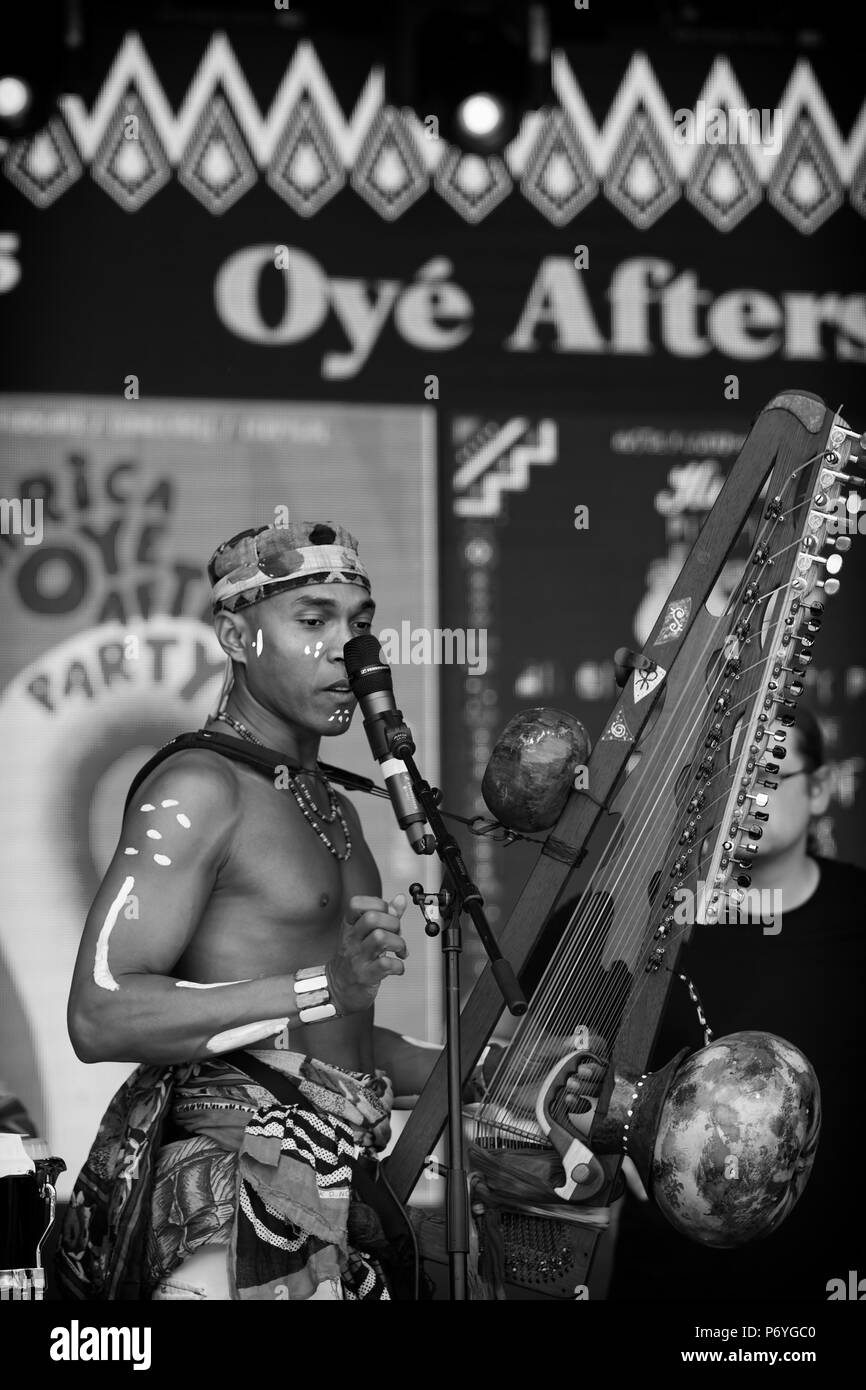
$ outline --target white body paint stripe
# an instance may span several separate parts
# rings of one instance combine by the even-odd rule
[[[220,988],[242,983],[249,982],[249,979],[224,982],[205,983],[180,980],[175,981],[175,986],[180,988],[203,989]]]
[[[93,975],[94,981],[99,987],[111,990],[118,990],[119,986],[110,971],[108,963],[108,941],[120,911],[134,886],[134,877],[128,875],[110,906],[96,944]]]
[[[289,1024],[288,1017],[268,1020],[239,1026],[214,1035],[206,1044],[208,1051],[216,1053],[230,1051],[237,1047],[242,1047],[252,1042],[271,1037],[280,1032]]]

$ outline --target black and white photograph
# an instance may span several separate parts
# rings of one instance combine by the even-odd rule
[[[804,1363],[832,1378],[855,1354],[854,1315],[834,1305],[866,1301],[863,1195],[866,956],[866,391],[866,91],[856,9],[776,0],[384,0],[158,0],[131,8],[94,0],[16,1],[0,21],[0,1260],[3,1339],[52,1379],[101,1362],[154,1375],[194,1369],[247,1375],[250,1351],[284,1335],[285,1313],[200,1313],[201,1334],[168,1302],[566,1302],[589,1374],[626,1352],[638,1375],[694,1363]],[[381,1331],[393,1374],[417,1359],[455,1375],[458,1355],[423,1309]],[[504,1321],[494,1352],[513,1368]]]

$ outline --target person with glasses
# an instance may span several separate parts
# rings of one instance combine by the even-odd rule
[[[775,1033],[803,1050],[815,1069],[821,1087],[822,1129],[813,1170],[801,1199],[771,1236],[732,1250],[708,1249],[678,1235],[652,1204],[627,1198],[621,1218],[609,1298],[616,1300],[769,1299],[826,1300],[835,1281],[866,1265],[862,1207],[848,1199],[848,1173],[862,1152],[862,1013],[866,975],[866,937],[863,930],[866,871],[816,854],[813,827],[827,809],[832,791],[819,725],[813,714],[801,705],[789,739],[750,874],[752,882],[739,919],[712,926],[695,926],[677,965],[694,983],[715,1037],[752,1029]],[[662,1066],[680,1047],[701,1048],[705,1039],[684,983],[674,983],[650,1067]]]

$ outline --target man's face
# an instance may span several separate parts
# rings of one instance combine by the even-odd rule
[[[348,728],[357,702],[348,687],[343,656],[345,642],[370,632],[375,606],[367,589],[361,585],[332,583],[305,586],[266,599],[243,613],[248,634],[246,670],[247,684],[252,695],[277,716],[321,736],[338,735]]]
[[[777,789],[771,792],[768,821],[763,825],[763,834],[759,844],[759,859],[764,862],[801,844],[805,847],[811,818],[826,811],[830,793],[829,778],[826,769],[812,769],[804,755],[797,729],[792,729],[787,742],[787,757],[780,764],[780,772],[771,776],[769,780],[779,783]]]

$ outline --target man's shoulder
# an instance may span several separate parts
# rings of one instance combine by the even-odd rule
[[[129,807],[130,812],[167,803],[177,803],[178,814],[189,818],[194,810],[200,815],[212,815],[216,809],[224,810],[237,804],[239,793],[239,781],[236,769],[228,759],[210,749],[189,748],[180,750],[166,757],[139,785]]]

